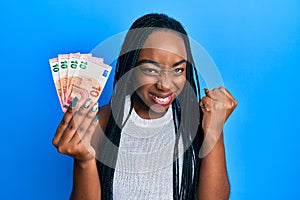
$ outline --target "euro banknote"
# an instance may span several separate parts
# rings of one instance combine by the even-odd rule
[[[104,58],[93,57],[92,54],[71,53],[69,54],[58,54],[57,58],[53,58],[49,59],[50,66],[54,83],[60,104],[63,112],[65,112],[75,97],[79,98],[78,99],[78,104],[82,105],[87,99],[91,99],[93,102],[97,102],[106,84],[108,78],[110,74],[112,67],[104,63]]]

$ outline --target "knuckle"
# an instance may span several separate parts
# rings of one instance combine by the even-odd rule
[[[63,126],[66,125],[66,122],[65,118],[63,118],[60,124]]]
[[[85,117],[90,120],[95,116],[93,115],[96,115],[91,112],[89,112],[89,114]]]
[[[95,126],[93,126],[89,128],[86,132],[87,135],[90,135],[94,133],[95,131]]]
[[[236,101],[232,101],[230,105],[233,109],[234,108],[237,106],[237,102]]]
[[[65,149],[62,145],[58,145],[57,147],[57,151],[62,154],[65,153]]]
[[[69,131],[73,131],[75,128],[75,126],[72,122],[70,125],[69,123],[68,130]]]
[[[234,104],[235,108],[238,104],[238,103],[235,99]]]
[[[230,107],[235,107],[235,102],[232,101],[230,104]]]
[[[62,123],[61,125],[60,123],[56,130],[56,134],[62,131],[63,127]]]
[[[65,150],[66,153],[68,154],[72,154],[73,153],[73,149],[71,147],[67,147]]]
[[[202,98],[203,103],[207,102],[209,99],[209,97],[205,96]]]
[[[83,133],[85,131],[85,127],[82,126],[78,128],[77,132],[79,133]]]
[[[91,129],[88,129],[85,134],[87,135],[91,135],[92,133]]]
[[[89,109],[85,109],[84,107],[81,107],[78,112],[79,115],[81,116],[86,114],[88,110]]]
[[[56,137],[55,136],[52,140],[52,146],[53,144],[56,148],[58,146],[58,142]]]
[[[215,104],[214,103],[212,107],[214,110],[218,110],[219,107],[217,103],[216,103]]]

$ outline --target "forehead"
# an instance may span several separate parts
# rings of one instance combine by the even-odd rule
[[[159,54],[163,53],[164,54],[168,54],[185,59],[187,58],[187,55],[185,45],[182,37],[178,34],[174,32],[170,31],[164,31],[160,30],[154,32],[149,35],[144,44],[142,48],[143,55],[144,53],[148,54],[150,53],[155,54],[155,53]]]

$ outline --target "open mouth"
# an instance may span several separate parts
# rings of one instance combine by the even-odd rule
[[[172,99],[173,93],[163,94],[161,94],[149,93],[153,101],[157,104],[163,106],[165,106],[169,105],[172,101]]]

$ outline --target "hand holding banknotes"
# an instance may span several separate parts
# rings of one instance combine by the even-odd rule
[[[79,161],[87,161],[93,159],[95,155],[95,151],[91,145],[91,139],[98,123],[98,114],[97,116],[98,108],[98,103],[93,103],[91,99],[88,99],[80,108],[78,104],[78,99],[76,96],[70,106],[65,113],[63,118],[58,127],[52,142],[59,152],[73,157],[74,158]]]
[[[111,70],[111,66],[105,64],[103,58],[93,57],[92,54],[71,53],[69,54],[58,54],[57,58],[48,59],[50,66],[54,83],[62,110],[65,114],[57,129],[52,142],[59,152],[73,157],[78,161],[87,161],[95,158],[95,151],[91,145],[91,140],[96,128],[98,124],[98,104],[97,102],[101,94],[109,76]]]

